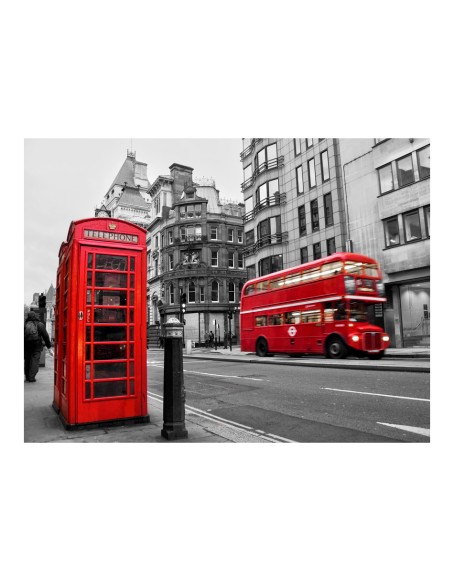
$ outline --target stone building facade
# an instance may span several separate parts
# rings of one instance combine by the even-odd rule
[[[242,188],[245,204],[245,261],[248,279],[319,258],[343,250],[358,252],[376,258],[382,267],[388,300],[384,310],[376,310],[376,323],[383,326],[391,336],[393,346],[400,347],[430,343],[430,140],[418,138],[377,138],[345,139],[323,138],[244,138],[240,156],[244,173]]]
[[[238,309],[241,290],[246,278],[243,253],[244,243],[243,214],[244,205],[222,202],[213,179],[193,180],[193,168],[179,164],[172,164],[169,175],[158,177],[148,189],[151,201],[151,218],[148,228],[148,288],[149,322],[154,336],[158,335],[160,326],[171,316],[185,319],[185,339],[193,340],[196,344],[204,343],[210,330],[223,340],[225,332],[231,331],[235,341],[239,335],[239,318]],[[186,312],[181,315],[181,296],[186,294]]]

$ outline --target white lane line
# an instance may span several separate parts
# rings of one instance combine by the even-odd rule
[[[418,434],[425,436],[430,437],[430,429],[428,429],[403,425],[399,425],[381,422],[377,422],[377,425],[378,424],[394,428],[401,430]]]
[[[280,441],[292,443],[296,443],[298,442],[286,438],[259,430],[236,422],[231,420],[227,420],[223,418],[191,406],[186,405],[185,408],[189,410],[194,415],[203,417],[209,420],[214,420],[226,426],[247,432],[250,434],[255,434],[260,437],[271,442],[276,442]],[[158,395],[154,395],[148,391],[148,397],[153,400],[163,403],[163,398]],[[274,440],[278,438],[278,441]]]
[[[231,375],[223,375],[219,374],[207,373],[183,369],[183,372],[189,374],[209,376],[223,378],[229,378],[246,380],[261,381],[259,382],[268,381],[260,378]],[[159,368],[163,368],[163,365],[157,365],[153,363],[148,362],[148,364]]]
[[[357,391],[350,390],[338,389],[326,387],[321,387],[322,390],[326,390],[344,392],[358,394],[376,396],[385,397],[389,398],[404,399],[418,401],[430,402],[430,399],[418,398],[414,397],[410,397],[391,395],[377,393],[373,393]]]

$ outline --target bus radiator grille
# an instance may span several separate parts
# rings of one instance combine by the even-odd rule
[[[363,342],[364,350],[383,350],[381,338],[381,333],[377,332],[365,332],[364,335]]]

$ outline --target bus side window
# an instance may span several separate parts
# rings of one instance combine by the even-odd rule
[[[334,313],[335,311],[333,307],[332,303],[326,303],[324,307],[324,321],[327,322],[332,322],[334,319]]]
[[[269,316],[269,319],[268,324],[271,325],[282,325],[283,321],[283,319],[282,314],[277,314]]]
[[[257,327],[266,326],[266,316],[256,316],[255,320],[255,324]]]
[[[296,324],[300,323],[301,319],[301,313],[298,311],[294,311],[290,312],[286,312],[285,315],[285,323],[288,324]]]
[[[248,286],[247,286],[245,291],[245,295],[250,295],[254,293],[254,285],[250,285]]]
[[[335,313],[334,314],[334,319],[337,320],[345,320],[346,318],[346,306],[344,301],[339,301],[337,304]]]

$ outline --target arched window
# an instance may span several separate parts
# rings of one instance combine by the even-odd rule
[[[219,284],[217,281],[213,281],[211,287],[211,301],[214,302],[219,302]]]
[[[171,283],[169,287],[169,292],[170,298],[169,302],[170,304],[174,304],[175,300],[174,291],[174,285]]]
[[[228,289],[228,301],[232,303],[236,302],[235,301],[235,286],[233,282],[229,282]]]
[[[193,282],[190,282],[188,292],[189,290],[189,303],[195,303],[195,286]]]

